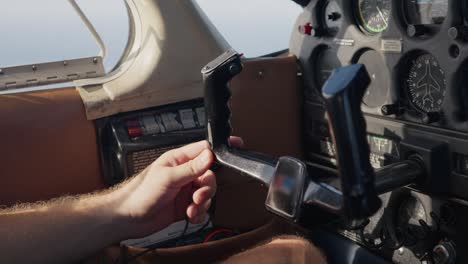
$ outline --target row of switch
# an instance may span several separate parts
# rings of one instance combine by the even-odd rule
[[[205,111],[203,107],[193,109],[185,109],[153,115],[143,115],[126,121],[126,126],[130,137],[135,138],[143,136],[163,133],[181,130],[185,130],[197,128],[205,126]]]

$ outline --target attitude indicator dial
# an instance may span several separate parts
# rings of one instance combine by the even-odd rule
[[[406,86],[409,98],[412,104],[419,110],[426,113],[435,113],[441,111],[446,92],[446,82],[445,73],[434,56],[427,54],[423,54],[410,61],[410,70],[406,82]]]

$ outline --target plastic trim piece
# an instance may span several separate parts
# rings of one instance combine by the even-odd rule
[[[186,1],[152,1],[126,0],[131,22],[130,26],[129,43],[125,52],[116,69],[102,78],[75,81],[85,106],[87,118],[91,120],[125,112],[190,100],[202,97],[203,91],[203,85],[198,70],[210,59],[229,47],[227,42],[212,24],[194,0]]]
[[[76,2],[76,0],[69,0],[69,2],[72,6],[76,12],[88,29],[94,38],[98,45],[100,49],[100,51],[99,56],[103,58],[104,59],[106,55],[106,48],[104,43],[102,39],[91,22],[89,20],[82,10]]]

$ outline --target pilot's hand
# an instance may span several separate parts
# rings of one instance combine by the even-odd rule
[[[207,217],[207,211],[211,204],[211,200],[216,191],[216,179],[214,173],[209,169],[214,159],[208,141],[203,141],[166,152],[151,165],[141,173],[115,191],[121,201],[120,212],[129,222],[129,236],[134,237],[147,235],[162,229],[174,222],[187,218],[191,223],[200,223],[205,221]],[[231,138],[231,144],[239,147],[243,144],[241,138]]]

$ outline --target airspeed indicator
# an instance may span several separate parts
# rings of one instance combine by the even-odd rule
[[[372,33],[380,33],[384,31],[388,28],[391,11],[391,0],[358,0],[358,19],[361,25],[367,32]]]

